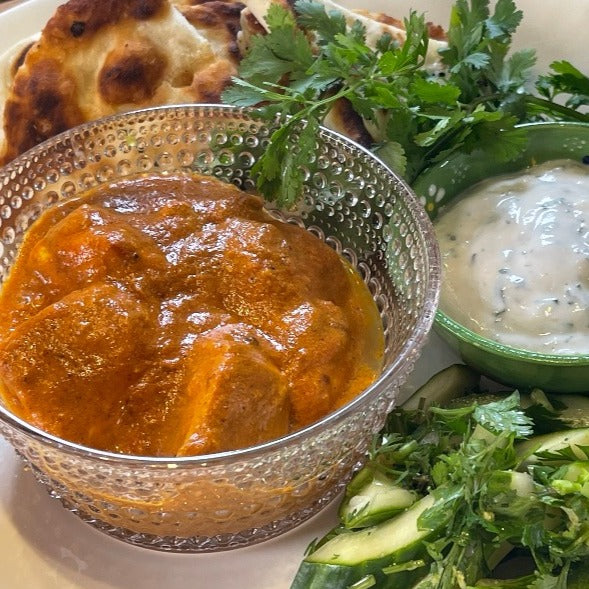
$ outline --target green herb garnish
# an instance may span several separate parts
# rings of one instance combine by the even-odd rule
[[[297,589],[320,586],[325,581],[331,587],[348,587],[349,583],[338,585],[339,579],[370,583],[365,586],[413,589],[473,589],[478,586],[499,589],[564,589],[581,587],[575,579],[589,577],[589,459],[583,458],[582,445],[549,452],[535,452],[532,462],[526,448],[535,447],[533,421],[521,407],[519,393],[478,401],[475,394],[465,398],[468,404],[446,408],[432,406],[427,409],[405,410],[401,408],[390,413],[384,428],[375,439],[366,464],[348,485],[345,500],[351,506],[367,500],[366,490],[372,481],[379,481],[371,489],[402,489],[416,493],[416,502],[431,501],[412,524],[402,515],[395,514],[368,527],[349,528],[345,521],[313,546],[293,585]],[[494,578],[497,566],[514,549],[528,560],[517,578],[506,579]],[[343,567],[327,559],[329,543],[342,534],[347,538]],[[360,562],[354,561],[354,537],[361,552],[371,536],[381,537],[373,555]],[[568,439],[568,430],[548,434],[551,440],[558,442]],[[429,531],[419,547],[415,540],[419,530]],[[388,545],[392,546],[389,558],[383,557]],[[400,550],[396,537],[406,538]],[[554,409],[551,419],[557,419],[559,411]],[[317,549],[322,558],[312,556]]]
[[[526,91],[536,58],[533,49],[510,53],[512,36],[523,17],[512,0],[498,0],[491,12],[489,0],[457,0],[453,8],[447,34],[448,46],[439,53],[445,69],[441,77],[424,68],[429,41],[424,16],[412,11],[405,20],[406,42],[399,44],[384,34],[372,48],[367,45],[365,28],[357,21],[349,27],[342,13],[326,10],[321,3],[310,0],[298,0],[294,6],[294,14],[277,4],[272,4],[266,16],[269,34],[253,38],[250,50],[241,63],[238,77],[222,97],[225,103],[256,108],[261,116],[279,121],[268,148],[254,168],[259,190],[268,198],[285,207],[292,207],[300,197],[303,180],[302,166],[310,167],[317,129],[337,100],[348,100],[356,113],[361,116],[374,137],[371,147],[383,160],[410,183],[427,167],[441,161],[454,151],[486,150],[494,159],[506,160],[516,156],[526,145],[526,136],[515,124],[530,120],[563,119],[589,120],[589,116],[576,110],[588,102],[589,79],[565,61],[552,64],[553,73],[538,80],[538,96]],[[555,103],[564,94],[568,95],[565,105]]]

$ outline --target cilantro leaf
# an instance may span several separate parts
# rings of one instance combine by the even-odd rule
[[[302,31],[298,28],[294,16],[288,11],[276,4],[271,4],[266,17],[270,31],[266,36],[253,36],[250,49],[245,57],[241,60],[239,71],[240,77],[254,84],[260,85],[267,82],[278,83],[283,76],[289,74],[290,79],[298,79],[305,76],[306,72],[315,60],[312,47],[309,41]]]
[[[533,423],[529,417],[520,409],[520,400],[519,393],[516,391],[504,399],[482,405],[477,405],[473,413],[473,417],[475,421],[487,429],[498,434],[507,430],[512,431],[516,437],[521,438],[529,437],[533,432]]]
[[[514,33],[521,22],[523,16],[523,12],[517,9],[515,2],[512,0],[498,0],[493,15],[488,18],[485,23],[491,40],[503,36],[508,36]]]
[[[308,0],[298,0],[295,4],[295,8],[299,25],[304,29],[312,29],[317,36],[317,41],[321,46],[334,40],[337,35],[345,35],[347,29],[346,20],[342,13],[335,11],[327,13],[323,5],[320,3]]]
[[[524,87],[529,79],[529,74],[536,62],[536,51],[533,49],[525,49],[513,53],[509,58],[501,72],[501,77],[497,79],[496,83],[498,88],[503,92],[516,91]]]
[[[237,78],[233,79],[233,85],[224,90],[222,95],[222,99],[225,103],[243,107],[248,107],[256,105],[265,100],[269,97],[269,91],[249,83],[244,80]]]
[[[432,119],[436,119],[435,126],[422,133],[419,133],[414,136],[414,140],[417,145],[425,147],[432,145],[451,130],[459,125],[464,119],[467,114],[461,111],[457,111],[447,116],[432,117]]]
[[[456,105],[460,97],[460,89],[451,83],[443,84],[419,77],[417,77],[411,85],[411,90],[417,99],[425,103],[435,104],[440,103],[451,106]]]
[[[469,138],[464,143],[464,151],[468,153],[483,146],[483,150],[489,154],[489,156],[499,161],[508,161],[520,154],[527,144],[527,132],[523,129],[513,127],[514,119],[510,117],[504,117],[496,120],[486,119],[478,122],[478,124],[472,126],[472,132]]]
[[[539,93],[551,101],[562,95],[568,95],[565,104],[568,108],[576,109],[589,104],[589,78],[569,62],[565,60],[553,62],[550,66],[552,72],[548,75],[540,77],[536,86]]]
[[[404,151],[402,147],[398,142],[392,141],[387,142],[378,146],[374,150],[376,154],[386,165],[402,174],[405,173],[407,163],[407,159]]]
[[[240,73],[243,79],[255,84],[259,84],[268,81],[278,82],[284,75],[292,71],[293,67],[293,63],[291,59],[283,59],[274,51],[270,43],[261,37],[253,37],[250,49],[247,56],[242,61],[240,69]]]

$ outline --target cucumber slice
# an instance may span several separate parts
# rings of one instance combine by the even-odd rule
[[[492,495],[514,491],[516,496],[524,498],[528,497],[534,493],[534,478],[528,473],[509,470],[503,471],[494,471],[487,484]]]
[[[570,448],[575,457],[579,460],[585,460],[589,459],[589,455],[583,449],[589,447],[589,428],[581,428],[547,434],[533,437],[516,445],[516,452],[518,457],[524,461],[523,466],[536,463],[540,460],[536,454],[547,452],[555,452],[566,448]]]
[[[423,530],[418,528],[418,518],[423,512],[434,504],[434,498],[430,494],[415,503],[407,510],[393,518],[376,526],[335,536],[306,557],[301,565],[290,589],[341,589],[359,581],[368,575],[374,575],[379,587],[390,589],[405,589],[411,586],[411,582],[425,573],[423,569],[404,571],[387,575],[382,572],[382,568],[394,564],[404,563],[414,559],[428,558],[423,542],[436,534],[436,530]]]
[[[354,493],[344,499],[340,507],[339,512],[340,520],[346,528],[362,528],[374,525],[388,519],[411,506],[417,500],[417,494],[392,483],[387,477],[375,471],[369,480]]]
[[[435,374],[410,397],[402,406],[404,410],[415,410],[419,408],[427,408],[430,404],[442,405],[454,398],[468,394],[478,389],[480,378],[480,374],[470,367],[462,364],[454,364]]]
[[[417,524],[417,520],[422,513],[434,504],[434,496],[428,495],[417,502],[409,509],[392,519],[377,526],[355,532],[340,534],[324,544],[305,559],[310,562],[323,562],[332,564],[353,565],[369,560],[377,559],[387,556],[394,562],[405,562],[404,554],[410,551],[415,544],[419,544],[430,534],[432,530],[419,530]]]

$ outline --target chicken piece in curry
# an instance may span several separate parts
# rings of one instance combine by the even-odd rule
[[[0,377],[5,405],[24,420],[58,437],[93,448],[132,455],[169,456],[205,454],[251,446],[281,436],[316,421],[356,396],[378,376],[382,360],[383,338],[378,312],[364,282],[333,250],[303,228],[273,219],[259,198],[210,177],[180,176],[135,177],[104,185],[47,209],[31,226],[0,294]]]

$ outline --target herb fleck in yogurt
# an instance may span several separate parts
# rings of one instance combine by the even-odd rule
[[[568,160],[559,160],[532,167],[518,174],[491,179],[477,185],[468,191],[436,221],[436,233],[441,247],[443,263],[443,282],[440,306],[441,310],[473,331],[504,344],[537,352],[559,354],[589,354],[589,166]]]

